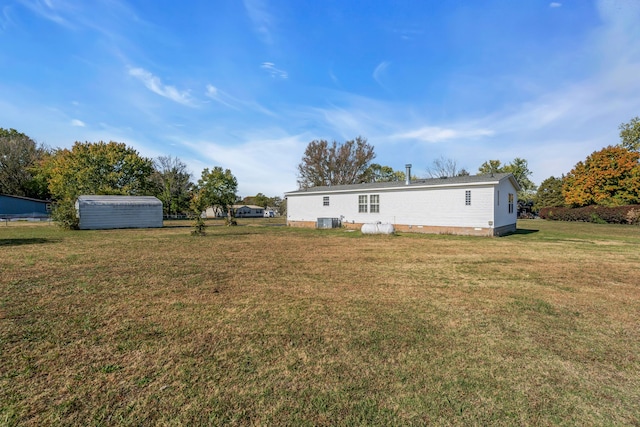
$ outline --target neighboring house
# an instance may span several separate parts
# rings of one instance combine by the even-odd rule
[[[263,207],[254,205],[234,205],[233,208],[236,218],[260,218],[264,217],[265,210]]]
[[[265,214],[266,210],[262,207],[254,205],[232,205],[231,208],[235,218],[262,218]],[[219,218],[227,216],[227,212],[222,210],[219,206],[215,206],[207,208],[203,213],[202,216],[206,218]]]
[[[78,196],[75,206],[79,220],[79,229],[106,229],[129,228],[159,228],[163,226],[163,215],[162,202],[154,196],[89,195]]]
[[[313,187],[285,193],[287,201],[287,225],[297,227],[314,227],[325,228],[339,224],[348,228],[359,228],[366,223],[389,223],[395,226],[396,231],[449,234],[495,236],[515,232],[518,206],[517,192],[520,188],[512,174],[464,176],[419,180],[414,181],[369,183],[323,187]]]
[[[0,218],[5,219],[47,219],[50,217],[51,207],[51,202],[49,201],[10,195],[0,194]]]

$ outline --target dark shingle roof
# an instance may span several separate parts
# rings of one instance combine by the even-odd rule
[[[510,177],[516,188],[520,188],[511,173],[497,173],[490,175],[475,175],[412,180],[408,187],[404,181],[382,182],[329,186],[319,186],[296,190],[285,193],[285,195],[292,194],[320,193],[346,191],[371,190],[381,189],[406,188],[411,186],[430,187],[472,184],[496,183],[506,178]]]

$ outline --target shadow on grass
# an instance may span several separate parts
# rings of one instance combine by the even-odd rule
[[[519,228],[511,235],[525,235],[539,232],[539,230],[535,229],[525,229]]]
[[[0,239],[0,246],[17,246],[34,244],[55,243],[60,241],[56,239],[34,238],[16,238],[14,239]]]

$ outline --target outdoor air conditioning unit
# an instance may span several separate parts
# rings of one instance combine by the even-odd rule
[[[319,229],[325,229],[338,228],[341,226],[339,218],[318,218],[316,227]]]

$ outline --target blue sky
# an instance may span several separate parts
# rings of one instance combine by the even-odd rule
[[[145,156],[175,155],[186,162],[196,180],[204,167],[228,167],[238,179],[240,196],[263,193],[273,197],[296,188],[296,170],[308,142],[317,139],[344,141],[362,135],[376,148],[376,162],[400,170],[412,162],[414,174],[423,175],[436,158],[450,158],[473,173],[485,160],[498,159],[506,163],[519,156],[528,160],[536,185],[551,175],[560,176],[595,150],[619,142],[618,125],[640,115],[640,0],[459,0],[455,1],[289,0],[198,0],[179,2],[171,0],[1,0],[0,5],[0,127],[14,128],[51,147],[69,147],[76,141],[115,141],[127,143]]]

